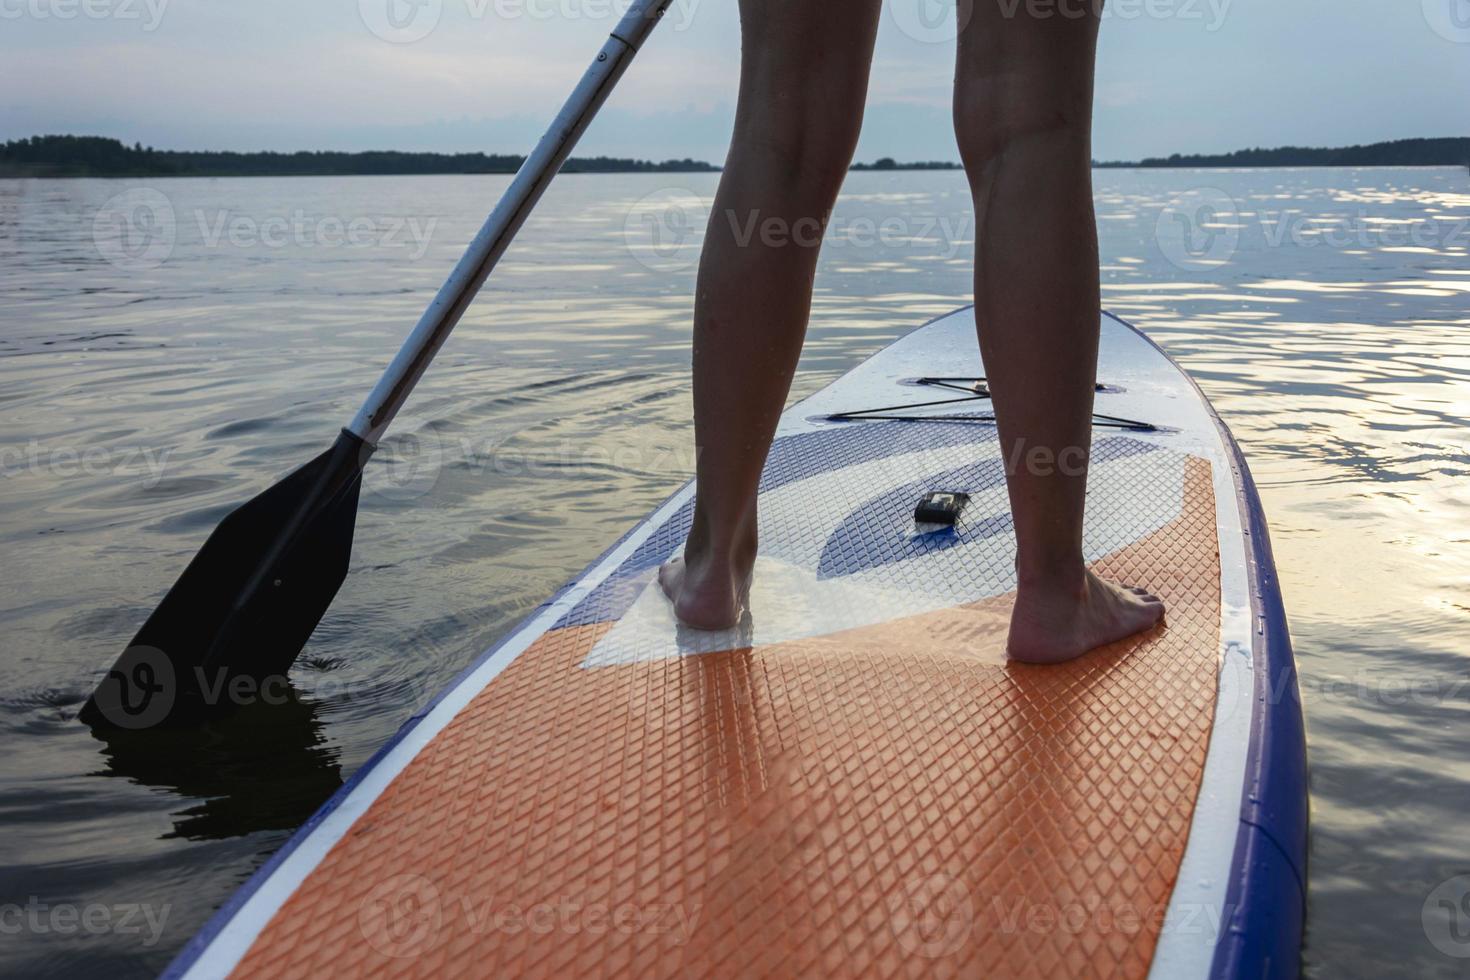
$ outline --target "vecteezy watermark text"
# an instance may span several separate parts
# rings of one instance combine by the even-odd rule
[[[666,936],[681,947],[689,941],[702,911],[701,905],[687,906],[676,903],[642,904],[564,896],[533,902],[504,901],[492,895],[446,893],[429,877],[408,873],[388,878],[370,891],[358,907],[358,929],[366,941],[381,954],[396,958],[418,957],[435,946],[448,926],[456,934],[558,936],[591,935]]]
[[[1010,19],[1025,17],[1041,20],[1056,19],[1079,20],[1089,16],[1104,20],[1171,20],[1204,22],[1205,30],[1212,32],[1222,27],[1233,0],[981,0],[997,3],[1003,18]]]
[[[171,910],[171,905],[154,905],[147,903],[60,903],[44,901],[36,896],[29,896],[25,903],[0,903],[0,936],[29,934],[38,936],[109,935],[140,937],[140,945],[149,949],[158,943]]]
[[[312,248],[375,248],[408,249],[410,260],[417,261],[427,252],[438,218],[421,221],[415,217],[380,216],[345,218],[334,216],[310,216],[298,208],[289,215],[261,219],[222,211],[211,214],[198,209],[193,214],[201,238],[207,248],[222,247],[280,249],[289,247]]]
[[[146,447],[49,445],[33,438],[24,445],[0,446],[0,478],[10,478],[25,474],[42,474],[64,478],[83,476],[143,476],[143,487],[155,487],[163,477],[171,450]]]
[[[1228,264],[1243,247],[1258,249],[1282,248],[1355,250],[1414,249],[1446,250],[1470,247],[1470,215],[1437,215],[1406,218],[1376,214],[1364,209],[1336,214],[1307,214],[1302,211],[1255,208],[1216,187],[1195,187],[1179,194],[1158,212],[1154,237],[1163,256],[1174,265],[1185,270],[1208,270]]]
[[[80,19],[102,21],[140,22],[142,31],[152,32],[159,28],[171,0],[0,0],[0,20],[18,20],[22,19],[68,21]]]
[[[962,879],[942,872],[902,883],[889,900],[889,924],[900,946],[908,953],[934,960],[954,954],[968,943],[997,935],[1014,936],[1027,934],[1047,937],[1167,934],[1197,937],[1208,942],[1219,936],[1229,909],[1195,901],[1142,904],[1125,900],[1084,900],[1039,902],[1022,897],[993,894],[983,899]]]
[[[642,197],[629,208],[624,221],[624,245],[639,263],[658,272],[675,272],[693,267],[699,260],[706,233],[728,235],[737,247],[859,249],[884,248],[926,249],[944,259],[953,258],[973,240],[974,213],[895,215],[880,218],[828,214],[792,217],[772,214],[758,208],[746,210],[727,209],[716,214],[701,196],[683,188],[662,188]]]
[[[1171,20],[1202,23],[1206,31],[1215,32],[1223,26],[1233,0],[888,0],[889,15],[900,31],[911,39],[926,43],[951,43],[974,22],[984,26],[993,19],[1078,20],[1091,17],[1100,20]]]
[[[625,16],[633,0],[447,0],[359,0],[359,12],[362,22],[375,37],[393,44],[410,44],[423,40],[433,34],[444,18],[447,7],[463,8],[454,12],[472,21],[497,20],[575,21],[580,20],[616,22]],[[664,21],[672,24],[671,30],[682,31],[690,25],[702,0],[672,0],[665,11]]]
[[[102,259],[125,271],[145,271],[160,267],[172,257],[183,231],[192,227],[205,249],[265,250],[334,248],[407,250],[411,261],[418,261],[427,253],[438,223],[437,217],[382,215],[312,215],[299,208],[287,214],[262,217],[238,214],[228,209],[215,210],[195,209],[181,217],[168,196],[150,187],[135,187],[111,197],[95,212],[93,223],[93,241]]]

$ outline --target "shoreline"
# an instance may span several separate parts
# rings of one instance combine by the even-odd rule
[[[517,171],[472,171],[363,173],[350,171],[287,173],[252,171],[212,173],[171,173],[149,172],[97,174],[85,173],[25,173],[0,170],[0,180],[196,180],[277,178],[281,179],[414,177],[514,176]],[[1093,171],[1193,171],[1242,172],[1308,170],[1407,170],[1466,169],[1467,164],[1305,164],[1237,165],[1206,164],[1194,165],[1154,165],[1094,163]],[[562,171],[558,177],[701,175],[722,173],[722,168],[679,170],[580,170]],[[882,168],[863,167],[850,169],[849,174],[938,172],[964,174],[961,166],[943,168],[926,166]]]
[[[0,179],[126,179],[349,176],[514,175],[527,159],[523,155],[479,152],[443,153],[424,151],[226,151],[162,150],[106,137],[53,135],[0,142]],[[1407,139],[1335,148],[1298,147],[1254,148],[1219,154],[1181,154],[1130,161],[1092,160],[1092,169],[1258,170],[1307,168],[1450,167],[1470,169],[1470,136]],[[654,174],[721,173],[724,167],[688,157],[658,160],[600,155],[568,158],[561,174],[632,173]],[[917,171],[963,171],[960,163],[942,160],[902,160],[885,156],[850,164],[849,173]]]

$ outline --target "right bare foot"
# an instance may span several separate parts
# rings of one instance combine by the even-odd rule
[[[1163,619],[1165,608],[1161,600],[1141,589],[1125,588],[1102,579],[1085,569],[1082,584],[1071,588],[1025,585],[1019,588],[1011,622],[1007,651],[1011,659],[1032,664],[1055,664],[1074,659],[1091,650],[1153,627]]]
[[[683,624],[696,629],[721,630],[732,628],[739,622],[747,603],[756,550],[755,538],[751,534],[741,547],[723,553],[698,543],[693,534],[685,546],[683,556],[672,559],[659,568],[658,581],[663,591],[673,603],[676,617]]]

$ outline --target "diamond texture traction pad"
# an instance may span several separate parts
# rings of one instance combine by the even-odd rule
[[[593,669],[579,666],[609,623],[578,623],[551,629],[507,667],[394,780],[278,911],[237,968],[238,975],[280,977],[325,975],[1042,977],[1146,975],[1186,842],[1204,762],[1215,699],[1220,611],[1215,511],[1209,463],[1189,457],[1180,516],[1097,563],[1102,574],[1155,589],[1168,603],[1168,624],[1057,667],[1009,666],[1002,657],[1009,595],[810,639]]]

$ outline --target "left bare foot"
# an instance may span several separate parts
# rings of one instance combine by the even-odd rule
[[[676,616],[684,625],[698,629],[721,630],[732,628],[738,623],[748,600],[756,550],[754,534],[747,534],[739,547],[729,554],[698,545],[693,537],[686,543],[683,556],[672,559],[659,569],[658,580],[663,591],[673,603]]]

